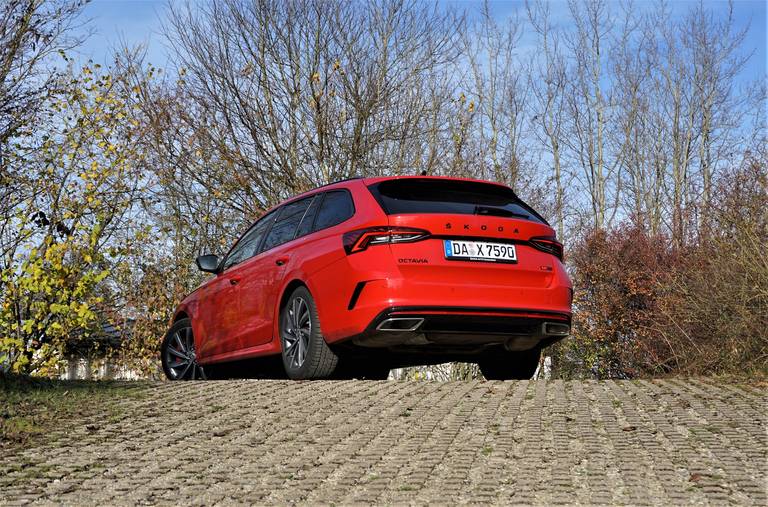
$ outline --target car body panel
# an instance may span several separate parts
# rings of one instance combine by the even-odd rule
[[[244,264],[238,297],[240,317],[239,331],[235,333],[236,343],[232,350],[265,344],[272,340],[272,324],[276,316],[274,312],[279,293],[278,291],[288,262],[292,254],[290,244],[285,244],[257,256]]]
[[[198,302],[197,311],[189,311],[185,312],[193,319],[193,328],[198,354],[202,356],[217,353],[221,346],[235,330],[240,314],[237,303],[239,287],[231,282],[237,278],[237,273],[224,273],[203,286],[194,293],[194,298]]]

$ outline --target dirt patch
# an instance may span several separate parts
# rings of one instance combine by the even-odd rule
[[[96,419],[110,421],[120,418],[123,408],[122,399],[141,396],[146,384],[140,383],[72,381],[57,381],[24,377],[1,376],[0,381],[0,453],[9,453],[19,448],[43,444],[51,434],[60,431],[65,431],[69,424]]]

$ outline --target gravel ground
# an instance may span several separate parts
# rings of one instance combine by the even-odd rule
[[[452,505],[457,503],[506,504],[747,504],[766,505],[768,469],[767,398],[764,385],[727,384],[716,379],[651,381],[449,382],[354,381],[336,382],[232,381],[147,384],[148,396],[112,400],[124,410],[103,410],[87,420],[66,421],[43,445],[0,457],[0,504],[218,504],[417,504]]]

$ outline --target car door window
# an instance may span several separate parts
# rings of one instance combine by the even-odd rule
[[[259,246],[265,234],[276,217],[276,210],[263,217],[246,232],[232,249],[226,258],[223,269],[225,270],[248,259],[256,254]]]
[[[330,191],[326,193],[319,209],[315,223],[314,231],[334,226],[343,222],[353,216],[354,212],[354,206],[351,196],[347,191],[340,190],[338,191]]]
[[[300,222],[304,216],[313,198],[311,197],[289,203],[283,206],[280,213],[268,234],[260,250],[265,251],[292,240],[295,236]]]
[[[311,232],[317,211],[322,200],[322,194],[318,194],[311,198],[311,202],[306,210],[302,219],[296,232],[295,239],[309,234]]]

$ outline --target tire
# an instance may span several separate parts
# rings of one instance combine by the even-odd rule
[[[194,337],[190,319],[179,319],[166,334],[161,345],[161,361],[164,373],[169,380],[189,380],[206,379],[206,375],[202,367],[196,361]]]
[[[486,380],[526,380],[532,378],[539,364],[541,353],[541,348],[536,347],[526,351],[513,352],[505,351],[497,351],[492,355],[486,356],[478,362],[479,367]]]
[[[290,379],[299,380],[322,379],[332,375],[338,363],[338,358],[325,342],[322,332],[315,302],[307,288],[302,286],[295,289],[281,310],[280,319],[280,335],[283,365],[286,373]]]

